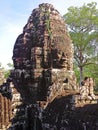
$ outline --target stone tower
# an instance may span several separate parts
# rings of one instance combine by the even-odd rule
[[[76,78],[73,69],[73,45],[67,30],[65,23],[63,19],[59,13],[51,4],[39,4],[39,8],[34,9],[26,24],[23,29],[23,33],[19,35],[15,43],[13,51],[13,56],[14,70],[12,70],[10,75],[6,81],[4,80],[3,86],[0,83],[0,130],[43,130],[60,130],[67,129],[71,130],[90,129],[92,130],[96,128],[96,130],[98,129],[98,104],[94,104],[90,99],[90,101],[84,100],[85,102],[83,104],[79,97],[79,93],[77,93]],[[1,71],[0,70],[0,76],[2,82],[3,78]]]
[[[65,89],[75,89],[76,87],[76,83],[74,74],[73,69],[73,46],[64,21],[63,19],[57,10],[50,4],[44,4],[44,3],[39,5],[39,8],[34,9],[26,24],[23,29],[23,33],[19,35],[15,43],[13,51],[13,58],[14,66],[15,68],[13,73],[14,75],[14,81],[16,85],[15,85],[18,90],[21,94],[24,101],[30,102],[39,100],[42,101],[47,100],[47,98],[51,95],[51,91],[54,89],[58,91],[64,88]],[[59,92],[55,92],[56,95]]]

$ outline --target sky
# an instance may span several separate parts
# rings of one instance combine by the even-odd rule
[[[19,34],[21,34],[23,30],[23,28],[27,22],[28,19],[31,14],[32,10],[39,7],[37,6],[42,3],[47,3],[51,4],[59,11],[62,16],[67,13],[68,8],[71,6],[81,7],[85,2],[85,4],[93,2],[97,2],[98,0],[0,0],[0,63],[2,63],[2,66],[6,68],[7,67],[7,63],[13,63],[12,61],[13,49],[15,42]],[[97,6],[98,8],[98,5]]]

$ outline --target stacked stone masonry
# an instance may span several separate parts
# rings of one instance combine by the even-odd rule
[[[62,130],[66,129],[71,130],[81,130],[80,129],[86,130],[88,123],[90,127],[91,125],[92,130],[97,130],[98,126],[97,113],[97,100],[94,102],[89,100],[82,102],[79,98],[78,92],[79,93],[75,75],[73,69],[73,45],[67,30],[65,23],[63,19],[59,13],[52,5],[47,3],[38,5],[40,6],[33,10],[28,20],[26,25],[24,26],[22,34],[20,34],[16,40],[13,50],[13,57],[12,57],[14,65],[14,70],[11,71],[10,75],[6,81],[0,86],[0,93],[1,91],[0,100],[0,130],[58,130]],[[91,111],[85,112],[86,108],[88,110],[90,105],[95,105],[90,108],[96,108],[92,111],[95,113],[95,117],[91,116]],[[86,119],[86,117],[82,118],[82,108],[88,117],[96,122],[92,124],[91,120]],[[2,75],[0,71],[0,80],[2,80]],[[88,107],[85,107],[86,104]],[[79,114],[81,115],[79,118]]]
[[[54,89],[52,88],[56,85],[54,84],[59,84],[61,87],[67,80],[70,85],[68,85],[69,89],[75,89],[76,87],[76,81],[74,80],[75,76],[73,70],[73,45],[67,30],[65,23],[63,19],[59,13],[52,5],[48,4],[41,4],[38,6],[40,7],[33,10],[32,13],[23,29],[23,33],[19,35],[14,46],[13,53],[13,60],[15,69],[14,71],[14,75],[17,86],[21,94],[23,99],[27,101],[28,97],[26,97],[27,93],[29,93],[29,101],[32,100],[47,100],[47,98],[51,92],[50,88]],[[24,89],[19,89],[19,86],[26,86],[22,88]],[[69,83],[73,81],[75,83]],[[57,80],[55,79],[57,76]]]

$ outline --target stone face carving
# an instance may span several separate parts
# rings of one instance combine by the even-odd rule
[[[19,35],[14,46],[13,53],[13,60],[15,69],[14,72],[15,77],[15,81],[20,92],[24,98],[26,96],[22,94],[24,90],[25,91],[24,93],[28,91],[29,94],[31,94],[31,99],[35,99],[34,95],[36,95],[36,101],[38,96],[39,100],[44,100],[46,99],[42,97],[47,97],[47,96],[51,90],[49,90],[50,86],[55,86],[54,83],[54,79],[57,78],[57,84],[63,85],[63,83],[66,79],[67,77],[69,84],[70,80],[68,77],[71,73],[73,70],[72,59],[73,61],[73,52],[72,43],[67,31],[65,23],[63,19],[59,13],[52,5],[43,3],[38,6],[40,7],[33,10],[31,15],[28,20],[27,24],[25,25],[23,29],[23,33]],[[19,86],[22,86],[20,90]],[[71,85],[70,89],[73,89]]]
[[[65,24],[62,18],[59,13],[52,5],[48,4],[42,4],[38,6],[40,7],[33,10],[32,13],[23,29],[23,33],[19,35],[15,43],[13,51],[13,56],[14,70],[12,70],[10,76],[4,84],[0,86],[0,92],[3,94],[0,94],[0,129],[3,130],[7,129],[8,130],[39,130],[57,130],[70,129],[68,130],[84,129],[88,128],[89,129],[98,128],[98,118],[97,113],[98,104],[94,104],[90,101],[85,101],[85,104],[81,102],[77,93],[76,78],[73,69],[73,45],[68,34]],[[82,106],[86,104],[93,105],[93,108],[88,106],[84,107]],[[0,79],[2,79],[2,75],[0,71]],[[82,113],[84,108],[84,114]],[[4,95],[4,91],[6,94]],[[91,108],[93,111],[92,113]]]

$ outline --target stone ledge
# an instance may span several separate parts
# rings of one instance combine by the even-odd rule
[[[95,100],[85,99],[87,98],[83,99],[82,98],[81,100],[80,95],[73,95],[75,106],[77,107],[81,106],[82,108],[84,105],[91,104],[98,104],[98,98],[97,95]]]

